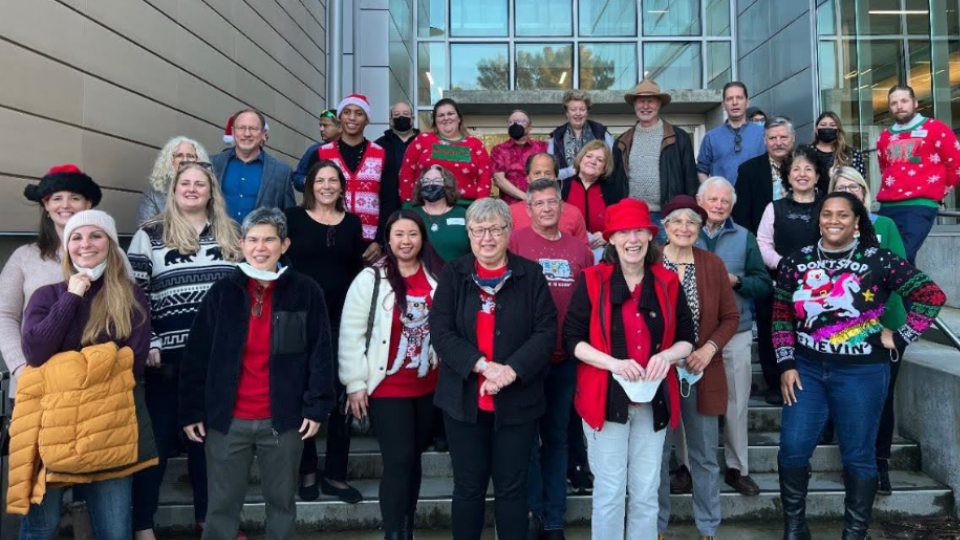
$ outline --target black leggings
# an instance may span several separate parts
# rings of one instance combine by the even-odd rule
[[[339,337],[339,329],[334,329],[331,334],[334,363],[333,369],[336,404],[330,414],[326,423],[326,449],[323,476],[330,480],[342,482],[346,481],[347,468],[350,445],[350,433],[340,398],[346,390],[337,377],[338,369],[337,356]],[[318,471],[318,455],[316,443],[316,437],[305,439],[299,470],[301,477]]]
[[[526,540],[528,525],[527,476],[530,452],[537,433],[538,422],[532,421],[521,424],[495,426],[494,413],[480,411],[474,424],[453,419],[448,413],[444,417],[454,475],[454,488],[452,508],[452,540],[479,540],[483,531],[486,494],[492,476],[494,490],[494,512],[497,536],[501,540]]]
[[[369,400],[370,420],[380,447],[383,461],[383,472],[379,490],[380,506],[385,532],[401,532],[406,516],[415,514],[422,478],[421,456],[432,439],[434,414],[433,393],[425,396],[410,398],[373,398]]]

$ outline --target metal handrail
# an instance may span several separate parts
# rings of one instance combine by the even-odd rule
[[[944,335],[951,344],[955,348],[960,352],[960,338],[955,334],[953,332],[939,316],[934,320],[934,324],[939,331]]]

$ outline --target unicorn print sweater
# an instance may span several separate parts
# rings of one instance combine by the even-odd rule
[[[877,363],[890,361],[892,355],[881,343],[881,318],[891,293],[899,293],[910,308],[904,325],[892,333],[898,350],[902,351],[907,344],[917,341],[939,312],[945,301],[945,294],[931,279],[905,260],[885,249],[858,245],[842,253],[825,253],[813,244],[783,258],[775,284],[773,323],[773,342],[780,372],[793,369],[796,355],[812,360],[832,362]]]

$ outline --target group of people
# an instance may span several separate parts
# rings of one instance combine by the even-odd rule
[[[292,538],[296,522],[296,499],[315,500],[321,491],[353,504],[364,496],[346,481],[351,431],[371,426],[384,458],[379,500],[386,540],[413,539],[425,449],[449,450],[454,476],[452,535],[457,540],[480,539],[491,478],[497,535],[507,540],[562,540],[568,487],[592,490],[592,538],[662,539],[670,521],[671,493],[692,492],[695,523],[701,538],[715,538],[721,522],[720,479],[747,497],[761,492],[749,473],[747,404],[751,394],[751,347],[755,320],[769,403],[784,404],[779,465],[786,540],[810,539],[804,515],[811,454],[832,421],[844,459],[845,539],[865,539],[875,494],[891,491],[888,472],[893,424],[892,394],[899,360],[944,305],[944,293],[913,264],[941,199],[956,184],[960,146],[948,127],[919,115],[910,87],[891,88],[890,107],[898,122],[879,138],[881,216],[874,213],[862,155],[850,146],[836,114],[821,114],[811,146],[798,146],[790,119],[770,116],[761,126],[742,82],[723,88],[724,124],[708,132],[696,157],[690,135],[659,116],[672,97],[646,79],[623,97],[637,115],[636,125],[617,137],[589,117],[590,96],[574,89],[562,101],[567,120],[543,142],[532,139],[532,118],[519,109],[508,116],[509,140],[488,151],[466,128],[456,101],[437,101],[430,131],[417,132],[409,104],[393,104],[389,129],[374,143],[363,136],[372,113],[367,97],[355,93],[319,117],[324,142],[309,148],[296,171],[266,152],[266,118],[253,108],[236,113],[229,124],[235,144],[212,156],[195,140],[176,136],[161,149],[137,213],[139,227],[124,255],[113,218],[97,209],[102,190],[75,165],[56,166],[24,195],[42,206],[38,240],[15,251],[0,274],[0,345],[15,391],[7,511],[24,515],[20,538],[50,539],[56,533],[64,487],[86,502],[96,538],[151,540],[166,461],[177,450],[186,453],[198,530],[205,540],[243,538],[241,514],[254,455],[258,458],[268,538]],[[315,437],[326,431],[325,462],[320,470]],[[723,415],[724,467],[718,461],[719,417]]]

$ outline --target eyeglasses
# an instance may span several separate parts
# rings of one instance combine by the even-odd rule
[[[264,300],[264,296],[265,288],[261,285],[257,284],[255,288],[255,299],[254,304],[251,309],[251,315],[259,319],[262,315]]]
[[[538,210],[541,210],[545,208],[554,208],[559,206],[560,202],[560,198],[550,198],[552,199],[541,200],[528,204],[532,207]]]
[[[207,162],[197,161],[184,161],[179,164],[177,171],[178,173],[192,166],[198,166],[208,171],[212,172],[213,168],[211,163]]]
[[[508,127],[513,124],[517,124],[522,126],[526,126],[529,125],[529,120],[521,118],[513,121],[508,121]]]
[[[835,187],[835,191],[840,192],[858,193],[862,192],[862,187],[858,184],[849,184],[847,185],[838,185]]]
[[[244,126],[234,126],[233,131],[239,133],[248,132],[252,134],[256,134],[261,132],[263,128],[262,127]]]
[[[189,161],[194,162],[198,160],[198,156],[196,154],[182,153],[173,154],[173,158],[183,161]]]
[[[739,153],[742,149],[742,136],[739,130],[735,131],[734,146],[734,152]]]
[[[469,235],[475,239],[482,239],[489,233],[491,237],[497,239],[503,236],[507,228],[504,226],[493,226],[485,228],[469,228]]]

